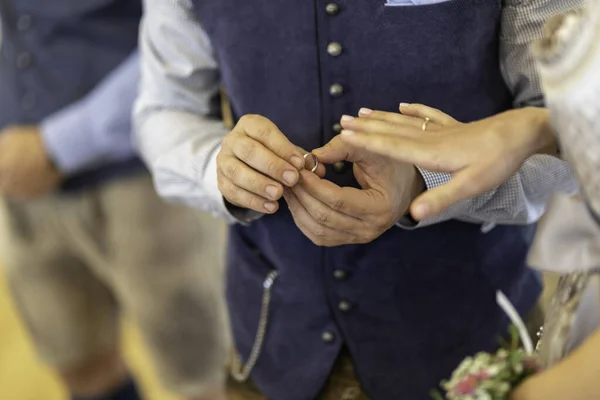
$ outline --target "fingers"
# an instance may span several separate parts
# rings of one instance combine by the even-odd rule
[[[315,165],[315,162],[314,157],[309,156],[305,156],[305,164],[304,168],[309,171],[312,171]],[[326,169],[325,165],[321,162],[318,162],[318,164],[317,168],[314,172],[315,174],[321,178],[324,178],[326,174]],[[309,152],[299,147],[299,148],[304,155],[308,154]]]
[[[349,187],[341,187],[332,182],[319,178],[312,174],[302,171],[301,174],[302,178],[300,184],[305,191],[313,197],[323,203],[330,208],[340,213],[359,218],[368,214],[373,213],[373,200],[366,191],[361,190]]]
[[[297,170],[304,167],[304,155],[299,148],[290,142],[282,132],[278,129],[276,125],[266,118],[255,115],[246,115],[239,120],[238,127],[249,137],[260,143],[266,148],[283,160],[294,166]]]
[[[236,135],[235,139],[227,143],[232,154],[246,165],[259,172],[288,186],[294,186],[297,182],[299,177],[297,168],[283,159],[254,139],[243,135]],[[304,160],[302,157],[302,165],[304,165]]]
[[[405,117],[398,114],[375,112],[372,113],[389,114],[384,120],[369,117],[367,118],[355,118],[348,116],[342,117],[341,122],[342,127],[346,130],[371,134],[375,134],[398,135],[408,137],[420,137],[423,133],[422,128],[424,120],[410,117],[407,121],[401,122]],[[396,119],[400,122],[390,122]]]
[[[359,120],[370,120],[386,122],[393,125],[410,126],[421,130],[424,118],[396,113],[372,110],[365,108],[361,108],[359,111]],[[350,122],[350,119],[344,117],[343,115],[342,121],[345,119]]]
[[[458,123],[454,118],[437,109],[427,106],[420,104],[413,104],[401,103],[399,109],[403,115],[408,116],[416,117],[422,120],[428,118],[429,118],[431,122],[444,126],[452,125]]]
[[[283,188],[280,183],[250,168],[240,160],[232,156],[223,156],[218,166],[220,173],[231,181],[235,185],[261,197],[265,200],[269,200],[276,201],[280,199],[283,193]]]
[[[362,221],[353,217],[339,212],[326,205],[307,192],[302,186],[302,184],[300,184],[291,189],[294,194],[300,203],[312,218],[314,220],[320,224],[337,230],[349,232],[360,232],[364,225]]]
[[[278,202],[265,199],[265,198],[249,191],[241,187],[233,182],[227,177],[220,175],[218,178],[218,187],[224,198],[234,205],[263,213],[270,214],[274,213],[278,210],[279,206]]]
[[[423,138],[415,138],[374,134],[367,134],[348,131],[343,131],[341,135],[344,137],[344,142],[351,146],[373,153],[388,157],[398,161],[419,166],[426,169],[441,172],[452,172],[459,168],[462,159],[452,152],[446,152],[442,151],[438,142],[427,140]]]
[[[320,148],[313,150],[312,153],[318,158],[320,162],[327,164],[333,164],[340,161],[351,161],[351,151],[353,150],[350,146],[345,145],[340,135],[337,135],[329,142],[324,146]]]
[[[306,237],[310,239],[315,244],[319,246],[331,247],[345,244],[356,243],[357,239],[354,235],[336,230],[320,224],[311,217],[291,189],[285,189],[284,196],[296,224]]]

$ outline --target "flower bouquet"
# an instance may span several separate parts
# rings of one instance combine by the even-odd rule
[[[528,377],[540,371],[540,367],[533,354],[534,350],[532,342],[523,322],[514,308],[502,293],[498,292],[497,298],[499,304],[509,316],[513,323],[510,328],[511,338],[510,342],[503,348],[494,353],[479,353],[473,357],[466,358],[453,373],[450,379],[441,383],[443,394],[438,391],[432,391],[432,397],[436,400],[507,400],[512,390]]]

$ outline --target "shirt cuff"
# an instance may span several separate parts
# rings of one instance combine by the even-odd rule
[[[62,174],[70,175],[89,167],[102,160],[103,155],[94,142],[94,128],[85,109],[79,104],[74,104],[54,114],[42,121],[40,126],[42,141],[51,159]]]
[[[256,211],[234,206],[225,201],[218,187],[217,168],[217,157],[220,150],[220,147],[213,151],[209,159],[203,179],[203,181],[206,186],[207,191],[212,198],[212,204],[216,204],[217,208],[216,212],[225,218],[226,221],[231,224],[236,223],[247,225],[263,216],[264,214]]]

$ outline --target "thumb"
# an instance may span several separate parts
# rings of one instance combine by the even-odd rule
[[[356,151],[353,147],[344,142],[343,135],[338,135],[324,146],[314,150],[312,152],[320,161],[326,164],[333,164],[340,161],[347,161],[356,162],[354,155]]]
[[[494,184],[482,180],[479,171],[475,171],[467,169],[454,175],[450,182],[426,191],[415,199],[411,205],[410,210],[411,214],[416,220],[420,221],[431,218],[445,211],[452,206],[462,201],[471,199],[486,192],[494,188]]]

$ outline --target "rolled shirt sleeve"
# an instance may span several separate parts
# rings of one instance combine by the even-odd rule
[[[50,156],[61,172],[70,175],[105,163],[131,158],[134,154],[131,136],[132,127],[131,120],[131,111],[136,97],[139,78],[139,57],[136,51],[102,81],[98,85],[95,89],[79,101],[68,106],[43,120],[40,127],[43,141]]]

